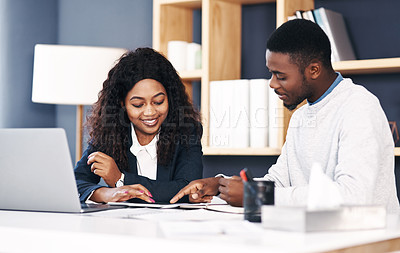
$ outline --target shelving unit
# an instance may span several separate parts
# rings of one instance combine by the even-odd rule
[[[241,21],[242,5],[276,2],[276,21],[277,27],[286,21],[288,16],[292,15],[297,10],[308,10],[314,8],[314,0],[195,0],[153,0],[153,48],[167,55],[167,42],[173,40],[180,40],[192,42],[193,36],[193,10],[202,9],[202,70],[179,73],[189,92],[191,92],[191,81],[201,81],[201,110],[204,131],[203,138],[203,154],[208,155],[243,155],[247,156],[258,155],[280,155],[280,149],[264,148],[257,149],[251,148],[236,149],[228,148],[217,148],[209,147],[209,85],[210,81],[220,80],[239,79],[241,70]],[[400,73],[400,58],[388,58],[384,59],[361,60],[337,62],[333,64],[334,69],[344,74],[368,74],[391,73]],[[283,146],[284,139],[291,113],[283,107],[281,101],[279,105],[281,115],[277,115],[282,121],[278,123],[281,129],[279,138]],[[395,148],[395,155],[400,157],[400,148]]]
[[[400,57],[398,58],[391,58],[377,59],[357,60],[337,62],[333,62],[333,68],[337,71],[341,72],[343,74],[375,74],[396,73],[400,73]]]
[[[240,149],[236,148],[226,148],[222,149],[222,148],[207,147],[203,147],[203,153],[209,155],[222,155],[253,156],[262,156],[267,154],[273,156],[273,155],[277,156],[280,155],[281,150],[277,148],[267,148],[269,147],[263,148],[244,148]]]
[[[183,81],[187,81],[191,82],[192,81],[197,81],[201,80],[202,72],[202,70],[194,70],[192,71],[187,71],[180,73],[179,74],[181,78]]]

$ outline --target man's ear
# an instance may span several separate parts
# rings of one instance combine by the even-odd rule
[[[322,68],[321,62],[319,61],[313,60],[308,66],[306,69],[306,72],[309,78],[313,80],[316,80],[320,76]]]

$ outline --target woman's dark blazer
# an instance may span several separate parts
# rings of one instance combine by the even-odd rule
[[[147,188],[152,193],[154,201],[161,203],[169,203],[169,200],[181,189],[193,180],[202,178],[203,169],[202,158],[202,148],[200,138],[193,136],[188,136],[188,145],[178,142],[176,146],[174,155],[172,160],[168,166],[157,165],[157,176],[156,180],[152,180],[146,177],[138,175],[137,168],[137,162],[136,157],[130,152],[131,142],[126,152],[128,156],[128,172],[124,171],[125,176],[124,185],[140,184]],[[84,203],[92,191],[104,186],[99,184],[101,177],[91,172],[90,165],[87,165],[88,155],[97,151],[93,146],[89,145],[85,151],[81,159],[77,164],[74,170],[76,180],[79,194],[80,201]],[[180,202],[189,202],[186,195]]]

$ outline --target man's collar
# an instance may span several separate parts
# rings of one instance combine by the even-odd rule
[[[340,74],[342,73],[336,72],[337,76],[335,80],[324,94],[314,102],[312,103],[308,102],[309,105],[313,105],[317,103],[327,96],[328,94],[332,92],[332,91],[343,79],[342,75]]]

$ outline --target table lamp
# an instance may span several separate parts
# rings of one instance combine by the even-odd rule
[[[32,101],[37,103],[77,105],[76,144],[76,161],[80,160],[82,153],[83,123],[83,106],[92,104],[97,101],[99,92],[102,88],[103,83],[106,79],[109,71],[126,50],[121,48],[95,47],[87,46],[54,45],[44,44],[38,44],[35,46],[34,59],[33,80],[32,93]]]

